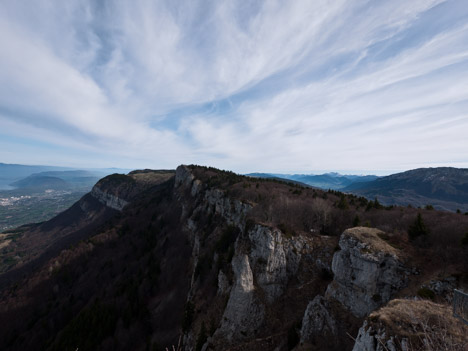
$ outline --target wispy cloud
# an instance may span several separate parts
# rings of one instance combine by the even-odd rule
[[[468,10],[461,0],[367,1],[205,1],[51,1],[43,0],[34,4],[18,1],[4,1],[0,6],[0,144],[19,152],[0,151],[2,162],[53,163],[68,159],[68,163],[113,165],[125,167],[173,167],[181,163],[203,163],[241,171],[292,171],[382,169],[394,170],[429,165],[451,165],[468,167],[466,132],[468,128]],[[40,156],[29,153],[35,144]]]

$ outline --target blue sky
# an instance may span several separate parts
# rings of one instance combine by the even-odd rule
[[[327,0],[305,1],[170,1],[140,0],[90,1],[4,0],[0,5],[0,162],[84,167],[173,168],[182,163],[204,164],[240,172],[290,172],[311,173],[326,171],[386,173],[420,167],[451,166],[468,168],[468,7],[465,0],[420,0],[364,1]]]

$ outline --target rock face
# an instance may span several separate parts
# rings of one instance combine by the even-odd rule
[[[389,301],[394,293],[407,285],[407,272],[399,258],[398,251],[386,243],[381,237],[384,233],[376,229],[357,227],[345,231],[340,238],[339,244],[341,251],[334,254],[332,265],[334,279],[327,289],[326,295],[337,300],[348,309],[357,317],[363,317],[379,307]]]
[[[284,332],[278,332],[290,327],[280,322],[285,317],[277,312],[279,308],[276,304],[282,301],[293,280],[297,298],[305,300],[296,316],[302,316],[307,301],[317,294],[309,295],[315,283],[310,279],[321,279],[319,275],[311,273],[311,265],[317,265],[322,269],[331,269],[331,260],[334,244],[318,238],[316,245],[310,236],[298,234],[294,236],[285,234],[278,228],[264,224],[252,222],[247,223],[249,211],[253,208],[252,204],[227,195],[226,192],[211,185],[206,180],[198,179],[190,167],[180,166],[176,171],[174,186],[176,196],[186,205],[182,210],[181,221],[185,221],[188,234],[194,247],[198,237],[205,241],[197,255],[192,256],[193,268],[200,262],[205,262],[212,257],[212,262],[218,262],[221,255],[225,260],[229,251],[233,257],[229,264],[217,269],[213,274],[217,284],[215,296],[212,300],[212,307],[219,301],[222,306],[216,330],[204,346],[208,350],[224,349],[228,345],[245,350],[254,350],[269,342],[278,347],[271,335],[276,333],[279,341],[284,339]],[[231,247],[224,252],[218,252],[209,244],[204,222],[208,218],[217,218],[237,233]],[[201,280],[193,283],[193,290],[189,298],[195,305],[200,298],[199,290],[206,288]],[[183,340],[195,339],[201,327],[200,323],[189,330]],[[249,346],[238,346],[247,341]],[[251,340],[260,340],[258,345]],[[272,331],[272,324],[276,330]]]
[[[407,351],[408,347],[407,340],[403,340],[402,342],[398,342],[398,349],[396,343],[394,336],[387,336],[385,328],[380,328],[376,330],[371,326],[367,325],[369,324],[365,320],[363,326],[359,329],[359,333],[356,339],[353,351],[395,351],[399,350],[403,351]]]
[[[427,284],[422,285],[421,288],[425,288],[430,290],[436,295],[443,297],[448,303],[452,303],[454,290],[458,287],[457,284],[457,278],[451,276],[440,280],[432,280]]]
[[[141,171],[135,171],[131,172],[127,175],[119,174],[110,175],[100,180],[93,188],[91,192],[91,195],[107,207],[120,211],[132,201],[137,196],[144,191],[154,186],[162,183],[174,176],[174,171],[158,171],[145,170]]]
[[[296,272],[297,270],[300,257],[294,249],[294,243],[290,240],[283,238],[283,235],[279,229],[264,227],[266,226],[257,225],[248,233],[251,245],[251,251],[249,257],[255,270],[257,283],[263,290],[269,303],[273,302],[276,298],[282,294],[290,276]]]
[[[263,323],[264,313],[264,307],[260,301],[256,298],[255,293],[254,279],[247,255],[240,255],[233,258],[232,265],[236,280],[229,296],[229,299],[223,315],[222,324],[214,336],[223,336],[228,340],[239,339],[254,335],[257,328]]]
[[[106,206],[116,210],[121,211],[129,202],[122,199],[112,194],[102,191],[99,187],[95,186],[94,186],[91,192],[91,195],[97,199],[100,202]]]
[[[394,299],[385,306],[374,312],[364,321],[356,339],[353,351],[389,351],[426,350],[464,350],[468,345],[467,334],[468,336],[468,327],[452,316],[451,306],[447,305],[437,304],[427,300],[416,300]]]
[[[328,302],[323,296],[316,296],[308,305],[303,318],[301,332],[301,344],[314,339],[318,335],[323,336],[328,334],[331,338],[337,331],[336,322],[331,314]]]
[[[384,241],[385,233],[373,228],[357,227],[346,230],[341,236],[339,243],[340,250],[334,254],[332,264],[333,280],[328,286],[324,297],[320,296],[315,297],[309,304],[303,318],[301,333],[301,345],[311,345],[323,344],[325,340],[329,340],[329,347],[340,349],[344,346],[335,338],[346,333],[346,325],[342,323],[342,313],[352,314],[357,323],[371,312],[389,301],[396,291],[406,286],[407,282],[407,271],[402,264],[399,252]],[[365,327],[360,335],[362,350],[372,343],[370,335],[375,335],[378,331],[368,331]],[[388,350],[393,350],[391,339],[387,346]],[[377,348],[368,350],[381,350]]]

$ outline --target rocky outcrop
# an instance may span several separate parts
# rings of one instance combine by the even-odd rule
[[[452,302],[454,290],[458,287],[457,278],[452,276],[450,276],[440,280],[432,280],[428,283],[421,286],[422,289],[428,289],[434,293],[435,295],[440,296],[445,299],[448,303]]]
[[[313,340],[317,335],[324,336],[326,335],[331,336],[337,333],[336,322],[330,311],[330,307],[328,302],[323,296],[316,296],[308,305],[303,318],[301,332],[300,331],[301,339],[301,344]]]
[[[407,271],[400,260],[398,251],[383,240],[384,233],[376,229],[361,227],[345,230],[341,236],[339,244],[341,250],[334,255],[332,265],[335,280],[327,287],[326,296],[337,300],[357,317],[363,317],[389,301],[395,292],[406,286],[407,282]]]
[[[397,299],[391,301],[384,307],[372,313],[363,323],[356,338],[353,351],[402,351],[418,349],[441,350],[464,350],[468,343],[466,336],[468,332],[468,327],[453,316],[449,305],[438,304],[425,300],[413,300]]]
[[[255,294],[254,277],[249,263],[249,259],[247,255],[238,255],[233,258],[232,266],[236,279],[231,291],[227,305],[224,312],[221,325],[214,335],[215,337],[223,337],[230,341],[244,338],[255,335],[256,329],[263,323],[264,317],[264,305],[256,298]]]
[[[282,298],[287,294],[294,294],[298,301],[295,306],[296,310],[289,318],[299,319],[309,300],[315,296],[318,289],[324,289],[323,278],[312,266],[317,268],[318,272],[331,270],[331,260],[335,244],[325,238],[315,237],[302,233],[287,235],[276,227],[247,220],[250,211],[255,204],[229,195],[227,191],[216,187],[219,181],[215,175],[197,177],[197,170],[190,166],[179,166],[176,171],[174,186],[175,194],[183,205],[181,217],[191,242],[195,247],[197,234],[203,244],[199,254],[192,254],[192,267],[194,273],[198,262],[213,262],[212,267],[220,267],[214,263],[230,257],[228,265],[211,273],[217,282],[216,295],[211,304],[219,306],[214,319],[217,327],[214,334],[208,338],[207,348],[211,350],[221,349],[227,345],[240,345],[244,342],[253,338],[259,342],[273,342],[271,335],[286,327],[280,321],[284,319],[275,303],[283,304]],[[236,237],[228,250],[219,253],[214,244],[209,242],[211,234],[216,242],[225,234],[213,230],[206,226],[214,220],[222,222],[224,226],[235,228]],[[194,291],[188,298],[196,303],[204,303],[197,291],[206,288],[206,284],[200,279],[192,283]],[[197,323],[187,334],[198,334],[201,326]],[[250,343],[240,349],[252,350],[261,346]],[[333,323],[327,320],[325,323],[333,330]],[[316,280],[320,281],[320,287],[315,287]],[[321,310],[325,319],[325,306]]]
[[[191,187],[193,181],[195,177],[193,175],[188,167],[184,165],[180,165],[176,170],[175,179],[175,187],[185,186],[186,187]]]
[[[299,259],[290,249],[290,243],[284,239],[280,230],[259,225],[256,225],[249,233],[249,237],[251,244],[251,250],[249,258],[254,267],[257,284],[262,288],[268,301],[271,302],[276,298],[282,294],[287,283],[288,279],[288,260],[290,263],[290,271],[295,272],[297,269],[297,264]],[[288,253],[290,259],[287,260]]]
[[[184,165],[180,165],[176,170],[175,181],[174,187],[179,189],[179,192],[188,191],[193,198],[198,198],[205,208],[198,208],[199,211],[212,212],[222,216],[226,220],[228,224],[243,227],[245,220],[246,213],[253,207],[251,205],[238,200],[232,199],[226,195],[224,191],[214,188],[209,188],[192,174],[190,168]]]
[[[395,340],[394,336],[389,336],[384,328],[373,329],[375,327],[368,325],[368,321],[364,321],[363,326],[359,329],[359,333],[355,341],[355,344],[352,351],[398,351],[396,350],[407,351],[408,349],[408,344],[407,339],[403,339],[403,340],[399,342]]]
[[[107,192],[102,191],[99,187],[95,186],[94,186],[90,194],[100,202],[106,206],[116,210],[121,211],[129,202],[125,200]]]
[[[104,205],[115,210],[122,211],[124,207],[128,205],[133,199],[146,190],[156,185],[163,183],[174,176],[174,171],[167,170],[154,171],[150,170],[132,171],[128,175],[120,174],[113,174],[103,178],[94,186],[91,192],[91,195]]]
[[[342,314],[351,312],[355,323],[360,323],[360,319],[389,301],[396,291],[406,286],[408,273],[402,263],[399,251],[388,244],[385,240],[385,233],[373,228],[359,227],[346,230],[341,236],[339,243],[340,250],[334,254],[332,264],[333,280],[328,286],[324,297],[318,296],[310,302],[304,314],[301,332],[301,345],[323,343],[326,339],[337,348],[341,347],[339,340],[335,340],[336,336],[341,335],[346,332],[348,327],[343,322]],[[366,328],[366,333],[362,332],[361,339],[367,343],[368,335]],[[392,341],[390,340],[388,346],[390,351]],[[373,336],[378,332],[371,331]]]

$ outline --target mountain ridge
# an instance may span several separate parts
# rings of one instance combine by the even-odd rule
[[[468,217],[452,213],[408,208],[382,208],[354,195],[303,187],[274,180],[250,178],[208,167],[180,166],[175,172],[137,171],[127,175],[110,175],[95,184],[99,190],[85,195],[73,208],[73,213],[64,213],[47,222],[7,233],[0,244],[7,242],[8,258],[20,257],[27,243],[34,243],[48,235],[56,243],[47,240],[30,261],[18,262],[0,277],[10,277],[0,290],[0,321],[5,327],[0,330],[0,348],[12,350],[39,348],[53,350],[107,350],[146,349],[163,350],[181,340],[184,349],[277,350],[303,349],[352,350],[354,342],[346,334],[357,335],[369,311],[355,302],[360,295],[370,300],[374,309],[384,305],[389,298],[414,296],[422,284],[428,284],[437,277],[442,260],[447,267],[444,276],[456,275],[456,286],[468,283],[462,269],[466,260],[459,243],[468,225]],[[425,245],[407,241],[406,231],[420,212],[431,231]],[[363,293],[361,283],[374,281],[374,272],[381,283]],[[389,273],[401,270],[405,278],[388,281]],[[360,227],[350,230],[357,219],[376,228]],[[447,255],[433,253],[442,243]],[[312,317],[315,310],[320,311],[321,320]],[[445,298],[445,293],[436,296],[439,302]],[[363,333],[372,333],[362,326]],[[345,292],[350,298],[340,298]]]
[[[451,167],[437,167],[433,168],[421,168],[395,174],[379,178],[371,182],[351,184],[342,190],[372,198],[377,197],[382,203],[390,205],[391,204],[421,206],[431,205],[438,209],[455,211],[459,209],[463,211],[468,211],[468,169],[463,169]]]

